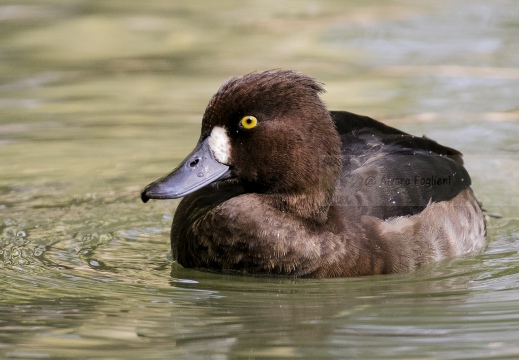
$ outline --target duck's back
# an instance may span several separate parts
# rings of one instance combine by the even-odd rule
[[[355,207],[356,212],[363,215],[371,215],[381,219],[418,214],[430,203],[451,200],[471,184],[470,176],[463,165],[461,153],[454,149],[441,145],[434,141],[425,137],[416,137],[367,117],[345,112],[331,112],[332,117],[341,136],[342,144],[343,168],[336,200],[340,205]]]

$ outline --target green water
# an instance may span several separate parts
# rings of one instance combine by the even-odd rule
[[[108,1],[1,0],[0,5],[0,272],[0,358],[115,359],[255,359],[259,358],[358,359],[519,359],[519,99],[519,3],[515,1],[330,1]],[[427,267],[415,273],[350,279],[310,280],[254,278],[216,274],[181,268],[169,254],[169,228],[177,201],[140,203],[140,188],[172,169],[194,147],[202,114],[210,97],[228,76],[274,68],[296,69],[324,81],[328,92],[323,96],[329,107],[368,115],[418,135],[423,134],[464,151],[475,191],[489,213],[501,216],[490,220],[488,227],[490,244],[483,254]]]

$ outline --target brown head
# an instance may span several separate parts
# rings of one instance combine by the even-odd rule
[[[307,219],[312,219],[319,223],[324,222],[341,165],[340,158],[340,139],[329,113],[319,96],[323,89],[321,85],[308,76],[292,71],[283,71],[279,70],[253,73],[227,80],[210,101],[203,117],[201,135],[197,149],[206,142],[215,160],[229,169],[224,178],[234,177],[239,180],[247,192],[267,194],[273,205]],[[185,161],[192,164],[192,156]]]

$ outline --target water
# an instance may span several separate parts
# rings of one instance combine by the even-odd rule
[[[103,358],[148,359],[181,358],[291,358],[432,359],[519,358],[519,206],[519,142],[519,111],[517,97],[519,86],[518,4],[513,1],[440,1],[428,4],[402,1],[369,2],[351,1],[218,2],[58,1],[0,1],[0,304],[0,358]],[[492,217],[488,226],[490,246],[481,254],[446,262],[407,274],[346,279],[303,280],[223,275],[182,268],[172,261],[169,251],[169,228],[177,201],[140,203],[139,189],[174,167],[192,149],[197,138],[201,116],[210,97],[227,77],[270,68],[289,68],[303,71],[326,83],[325,100],[331,109],[344,109],[374,117],[418,135],[423,134],[464,151],[476,194]]]

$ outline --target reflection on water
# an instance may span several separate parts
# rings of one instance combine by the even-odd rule
[[[518,279],[519,199],[518,95],[519,83],[516,2],[450,1],[420,4],[391,1],[370,2],[300,1],[243,3],[229,0],[218,2],[142,2],[30,1],[0,6],[0,160],[0,309],[0,357],[7,358],[370,358],[518,358]],[[140,203],[139,190],[182,160],[198,138],[200,119],[209,97],[227,77],[270,68],[288,68],[303,71],[326,83],[325,100],[331,109],[344,109],[378,118],[419,136],[423,134],[464,151],[476,194],[492,217],[487,228],[491,243],[484,253],[425,268],[415,273],[350,279],[308,280],[232,276],[185,269],[172,262],[168,240],[172,214],[179,201]]]

